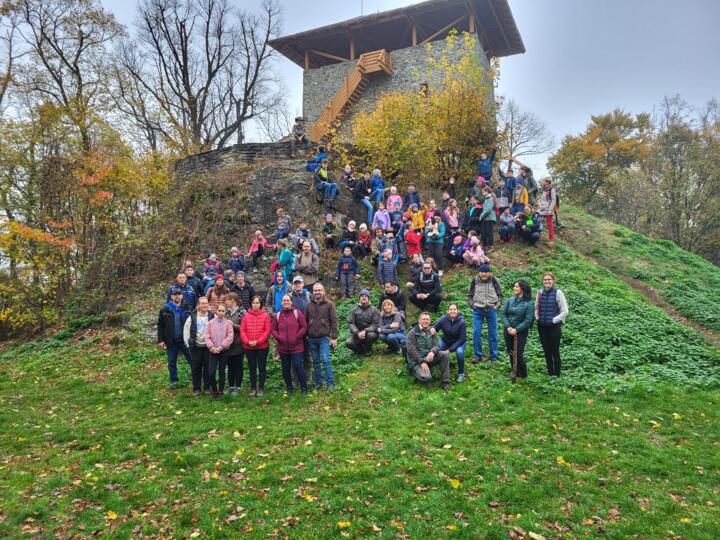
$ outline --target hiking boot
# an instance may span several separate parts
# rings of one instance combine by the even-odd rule
[[[442,385],[442,389],[445,391],[449,391],[450,389],[450,384],[448,383],[443,383]]]
[[[463,373],[458,373],[456,381],[459,383],[463,383],[465,380],[465,374]]]
[[[193,396],[199,396],[201,395],[201,391],[198,389],[194,389],[192,393]]]
[[[317,392],[321,391],[323,387],[321,386],[323,385],[318,385],[316,384],[314,388],[315,391]]]
[[[473,356],[471,360],[471,361],[473,364],[477,364],[481,362],[482,361],[484,357],[480,356]]]
[[[170,389],[175,389],[179,388],[180,385],[178,381],[171,381],[170,385]]]
[[[255,397],[257,394],[257,390],[253,388],[251,388],[249,392],[249,396],[251,397]]]
[[[264,388],[263,390],[262,388],[257,390],[256,395],[258,397],[260,397],[264,395]]]

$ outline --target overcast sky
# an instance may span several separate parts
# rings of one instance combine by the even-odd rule
[[[590,116],[617,108],[633,113],[652,110],[665,95],[679,94],[692,105],[700,107],[712,97],[720,98],[720,0],[538,0],[508,0],[526,48],[526,54],[502,58],[499,93],[541,117],[555,136],[558,143],[565,134],[582,132],[590,120]],[[280,0],[284,11],[283,36],[359,16],[362,2],[365,15],[416,3],[403,0]],[[302,69],[283,57],[277,64],[287,89],[290,111],[293,115],[302,113]],[[101,0],[125,26],[132,27],[135,3],[131,0]],[[545,155],[525,160],[541,174],[544,170]],[[260,0],[234,0],[239,7],[251,10],[260,4]]]

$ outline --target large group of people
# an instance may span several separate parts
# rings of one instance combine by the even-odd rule
[[[370,355],[376,342],[382,342],[389,354],[402,354],[413,377],[422,383],[432,381],[431,367],[438,366],[442,388],[450,389],[451,363],[454,356],[458,384],[465,381],[466,322],[457,303],[450,304],[446,313],[432,322],[443,300],[442,279],[445,267],[470,266],[476,273],[468,287],[468,308],[472,311],[473,363],[498,361],[500,321],[513,377],[527,377],[524,349],[532,326],[536,323],[550,376],[559,376],[561,328],[568,313],[568,302],[549,271],[543,275],[543,286],[533,298],[528,280],[514,282],[512,296],[505,301],[502,287],[492,272],[490,257],[497,233],[500,244],[519,241],[536,246],[544,226],[552,243],[559,200],[549,176],[536,183],[529,168],[511,157],[506,171],[499,170],[493,181],[495,149],[481,155],[477,177],[466,183],[468,192],[464,194],[451,176],[439,201],[423,199],[413,183],[404,190],[385,181],[379,168],[358,174],[347,164],[338,182],[328,164],[328,155],[322,146],[306,166],[312,174],[318,202],[333,211],[340,189],[347,190],[367,214],[367,223],[339,223],[329,210],[317,239],[306,221],[293,230],[292,219],[283,208],[277,209],[277,225],[271,238],[256,230],[247,252],[231,247],[227,263],[221,263],[213,252],[199,268],[187,261],[167,292],[166,304],[160,311],[157,325],[159,346],[167,351],[170,384],[178,386],[177,357],[182,355],[189,361],[194,395],[209,392],[215,399],[225,393],[226,383],[231,396],[240,393],[247,358],[250,396],[264,396],[269,350],[279,362],[287,392],[335,388],[330,352],[337,347],[338,323],[335,305],[327,296],[328,276],[320,276],[321,258],[331,260],[339,298],[353,298],[364,267],[370,268],[382,291],[376,307],[371,301],[370,285],[366,282],[346,323],[350,334],[343,345],[357,354]],[[266,263],[272,272],[270,282],[254,286],[247,279]],[[418,308],[417,324],[408,328],[408,302]],[[401,283],[400,275],[405,266],[408,279]],[[513,162],[521,166],[517,175],[512,172]]]

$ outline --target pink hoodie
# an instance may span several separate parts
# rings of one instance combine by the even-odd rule
[[[205,332],[205,338],[207,349],[218,347],[223,350],[228,350],[233,341],[234,333],[232,321],[226,318],[221,319],[216,316],[208,322],[208,325]]]

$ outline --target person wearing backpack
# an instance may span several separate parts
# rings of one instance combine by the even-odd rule
[[[276,342],[281,361],[282,375],[288,392],[294,392],[291,370],[295,369],[303,395],[308,391],[306,374],[303,364],[304,338],[307,331],[307,322],[302,312],[293,306],[290,294],[286,294],[281,298],[282,309],[273,316],[271,324],[271,334]]]
[[[502,304],[503,296],[502,288],[498,280],[492,274],[490,264],[481,264],[478,269],[480,273],[472,280],[468,293],[468,302],[473,311],[473,355],[472,362],[476,364],[486,358],[483,354],[483,325],[487,321],[488,333],[489,357],[490,362],[496,362],[498,357],[498,326],[497,313]]]
[[[562,325],[566,319],[569,311],[568,303],[562,291],[555,286],[555,275],[546,271],[543,275],[543,287],[537,294],[535,305],[535,319],[538,323],[538,332],[545,356],[549,376],[560,376],[561,363],[560,352],[560,345],[562,334]]]

